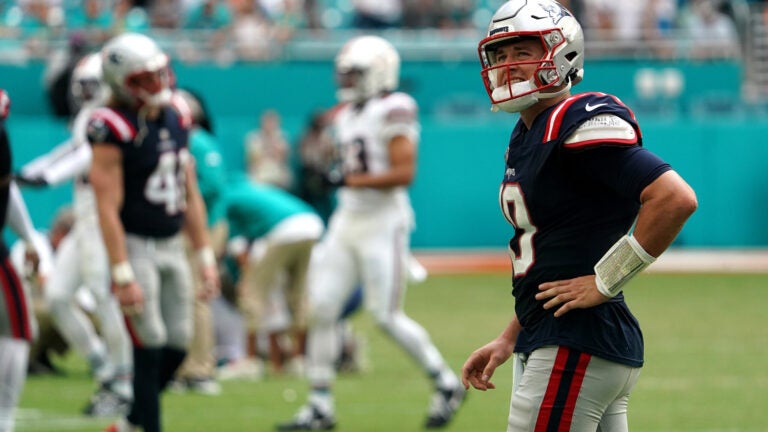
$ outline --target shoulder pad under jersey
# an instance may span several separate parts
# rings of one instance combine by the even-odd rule
[[[116,143],[124,143],[132,141],[136,135],[136,128],[128,120],[115,110],[107,107],[101,107],[94,110],[88,121],[87,130],[87,135],[89,143],[105,143],[109,142]]]
[[[584,148],[590,145],[601,145],[605,143],[620,144],[641,144],[641,134],[634,115],[631,110],[627,107],[616,97],[605,93],[593,92],[578,94],[570,97],[562,102],[549,114],[543,137],[543,143],[555,140],[563,142],[566,148]],[[585,123],[597,118],[580,131],[588,129],[594,132],[585,139],[573,138],[572,136]],[[625,129],[623,129],[623,123],[629,125],[634,132],[632,137],[628,136]],[[602,135],[594,135],[601,125],[607,127],[608,131],[601,131]],[[614,130],[618,133],[612,136],[610,130]],[[618,120],[624,121],[620,127]],[[611,120],[614,116],[617,120]],[[568,141],[567,146],[564,141]]]
[[[185,129],[190,129],[194,122],[193,116],[192,109],[184,98],[178,92],[174,92],[174,93],[171,99],[171,106],[174,110],[179,116],[179,121],[181,126]]]
[[[599,114],[581,124],[563,143],[563,147],[571,149],[578,149],[588,147],[592,145],[607,143],[620,144],[636,144],[639,139],[633,127],[629,122],[613,114]]]

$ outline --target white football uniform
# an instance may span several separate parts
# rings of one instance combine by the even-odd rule
[[[458,382],[424,328],[406,315],[402,309],[409,273],[410,253],[409,242],[414,223],[414,215],[405,186],[386,188],[341,187],[338,192],[338,205],[331,217],[326,235],[313,257],[310,269],[309,286],[311,327],[308,346],[309,362],[308,375],[313,386],[320,386],[334,379],[333,363],[338,352],[334,329],[347,300],[359,285],[363,286],[365,307],[374,317],[378,325],[418,362],[440,387],[449,388]],[[420,130],[417,115],[417,104],[409,95],[398,92],[368,100],[363,106],[347,105],[341,108],[334,119],[335,134],[341,150],[343,171],[345,175],[364,172],[369,174],[384,173],[390,169],[389,144],[394,137],[405,136],[417,147]]]
[[[87,179],[91,158],[91,149],[86,137],[87,120],[95,107],[86,105],[77,115],[72,125],[72,137],[47,154],[37,158],[22,168],[22,174],[29,177],[42,177],[49,184],[53,185],[74,179],[73,202],[75,223],[70,232],[60,243],[55,255],[54,268],[46,283],[45,294],[55,323],[61,333],[77,352],[92,362],[97,379],[103,382],[118,376],[122,378],[129,377],[132,371],[132,354],[130,341],[119,306],[111,293],[109,264],[100,229],[94,193]],[[106,347],[97,334],[91,322],[73,300],[79,287],[87,287],[97,301],[97,312]],[[104,354],[108,354],[108,361],[104,364]]]

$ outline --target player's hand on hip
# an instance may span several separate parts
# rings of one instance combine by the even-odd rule
[[[198,293],[198,299],[205,301],[210,300],[216,297],[220,294],[220,279],[217,266],[207,266],[201,268],[202,286]]]
[[[462,383],[467,390],[470,385],[476,389],[483,391],[490,389],[495,389],[495,385],[490,380],[497,367],[505,362],[512,355],[514,344],[508,341],[497,338],[472,353],[462,367]]]
[[[140,314],[143,310],[144,301],[143,292],[136,281],[134,281],[121,285],[114,283],[112,285],[112,290],[119,304],[124,315],[128,316]]]
[[[594,275],[588,275],[570,279],[543,283],[539,285],[540,292],[536,294],[535,299],[545,302],[543,306],[547,310],[555,308],[554,316],[559,317],[571,310],[576,309],[583,309],[593,307],[610,300],[600,293],[597,288]]]

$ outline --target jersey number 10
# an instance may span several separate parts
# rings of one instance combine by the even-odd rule
[[[533,239],[537,231],[537,227],[532,223],[525,199],[522,189],[518,183],[503,183],[500,190],[500,202],[503,214],[509,223],[515,227],[515,236],[510,242],[509,249],[509,253],[512,260],[513,270],[515,277],[523,276],[534,263],[534,258]]]

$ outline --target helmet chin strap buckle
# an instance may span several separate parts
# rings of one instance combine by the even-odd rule
[[[539,92],[538,95],[540,99],[545,99],[554,98],[566,93],[570,90],[572,85],[570,81],[567,81],[565,86],[561,89],[555,92],[549,93],[543,92]]]

